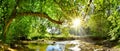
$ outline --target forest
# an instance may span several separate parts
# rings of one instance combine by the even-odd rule
[[[120,0],[0,0],[0,51],[50,51],[48,47],[51,45],[56,47],[60,47],[61,50],[57,50],[57,49],[51,51],[54,51],[97,51],[120,51]],[[74,47],[76,49],[74,49],[70,47]]]

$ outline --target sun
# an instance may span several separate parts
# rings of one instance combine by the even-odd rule
[[[73,27],[76,27],[80,25],[80,19],[77,18],[72,21]]]

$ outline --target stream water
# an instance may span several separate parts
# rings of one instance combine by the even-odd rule
[[[79,40],[72,40],[68,41],[56,41],[56,44],[52,46],[59,47],[60,47],[62,51],[118,51],[120,50],[116,50],[112,49],[112,50],[106,47],[100,46],[101,45],[96,45],[92,43],[86,42]],[[51,45],[51,43],[45,44],[34,43],[30,43],[30,44],[25,45],[29,50],[36,51],[46,51],[47,47]]]
[[[19,47],[10,47],[14,49],[7,48],[10,50],[4,49],[2,47],[1,45],[0,47],[0,51],[46,51],[47,48],[51,46],[51,45],[55,47],[55,48],[59,48],[58,47],[62,50],[60,51],[120,51],[120,49],[116,49],[105,47],[101,45],[97,45],[91,42],[88,42],[80,40],[67,40],[63,41],[54,41],[57,42],[53,45],[51,44],[54,42],[47,42],[47,44],[45,43],[38,43],[40,42],[36,43],[29,43],[16,45]],[[56,51],[58,51],[57,49]]]

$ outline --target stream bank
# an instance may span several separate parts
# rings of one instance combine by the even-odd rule
[[[80,38],[73,38],[65,40],[58,40],[62,38],[60,38],[57,40],[58,39],[54,40],[46,40],[42,39],[31,41],[20,41],[18,44],[10,45],[2,43],[0,43],[0,50],[4,50],[2,51],[6,50],[13,51],[32,51],[30,50],[35,51],[46,51],[47,46],[49,46],[52,42],[56,42],[56,44],[62,45],[61,44],[66,48],[62,48],[66,51],[73,51],[75,50],[71,50],[71,46],[72,48],[77,47],[79,49],[81,50],[79,51],[120,51],[120,49],[115,47],[115,45],[116,45],[118,44],[114,42],[110,42],[106,40],[105,40],[100,39],[102,40],[98,39],[100,40],[97,39],[87,38],[89,37],[85,38],[86,37],[82,38],[84,37]],[[80,46],[75,46],[78,45]]]

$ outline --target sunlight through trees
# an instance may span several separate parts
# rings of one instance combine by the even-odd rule
[[[95,37],[111,41],[115,41],[119,42],[120,40],[119,35],[120,37],[120,0],[0,0],[0,40],[1,40],[6,43],[12,43],[13,41],[28,40],[46,39],[57,39],[58,37],[62,39],[72,37],[77,36],[90,35],[91,37]]]

